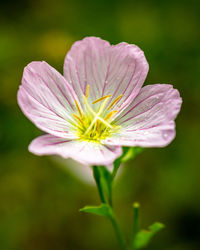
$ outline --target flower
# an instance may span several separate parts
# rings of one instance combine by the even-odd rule
[[[175,125],[174,120],[180,110],[181,99],[178,91],[168,84],[155,84],[142,87],[148,71],[148,64],[143,52],[135,45],[131,45],[124,42],[116,45],[110,45],[107,41],[94,37],[86,37],[81,41],[75,42],[64,60],[64,77],[45,62],[32,62],[25,67],[21,85],[18,92],[18,103],[25,115],[40,129],[47,133],[33,140],[29,147],[29,151],[37,155],[48,155],[55,154],[67,158],[71,158],[87,165],[110,165],[122,152],[122,146],[163,147],[169,144],[175,136]]]

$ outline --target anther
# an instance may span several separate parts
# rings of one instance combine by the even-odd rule
[[[99,120],[98,121],[97,119],[96,124],[96,128],[99,135],[100,133]]]
[[[86,88],[85,95],[86,98],[88,98],[89,94],[90,85],[88,84]]]
[[[75,101],[76,107],[81,118],[83,115],[81,109],[76,99],[73,101]]]
[[[107,98],[109,98],[113,95],[107,95],[105,96],[104,96],[94,101],[92,104],[94,104],[103,100]]]
[[[117,110],[113,110],[115,111],[111,111],[110,114],[109,112],[105,118],[105,120],[109,120],[114,114],[118,112]]]
[[[75,114],[72,114],[78,121],[84,125],[84,124],[80,117]]]
[[[109,110],[122,98],[123,94],[122,94],[116,98],[109,106],[107,109],[108,110]]]

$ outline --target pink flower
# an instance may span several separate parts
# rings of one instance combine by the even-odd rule
[[[163,147],[169,144],[175,137],[175,125],[174,121],[179,111],[182,102],[178,91],[168,84],[155,84],[142,87],[148,71],[148,64],[143,53],[137,46],[128,44],[124,42],[117,45],[111,45],[106,41],[93,37],[87,37],[81,41],[75,42],[65,59],[63,76],[45,62],[33,62],[24,68],[22,83],[18,92],[18,103],[25,115],[39,128],[48,133],[33,140],[28,150],[37,155],[47,155],[56,154],[66,158],[72,158],[87,165],[107,165],[112,163],[122,152],[121,146]]]

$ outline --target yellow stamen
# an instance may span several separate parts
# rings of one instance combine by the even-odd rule
[[[113,106],[114,105],[122,98],[123,94],[122,94],[116,98],[109,106],[107,109],[108,110],[110,110]]]
[[[91,130],[93,126],[96,122],[97,121],[97,117],[94,118],[94,119],[84,134],[85,135],[87,135],[90,130]]]
[[[88,84],[86,88],[85,97],[88,98],[89,94],[90,85]]]
[[[80,117],[75,114],[72,114],[78,121],[84,125],[84,123],[81,119]]]
[[[99,135],[100,133],[99,120],[98,121],[97,119],[96,126],[96,128]]]
[[[82,116],[83,118],[83,115],[81,109],[81,108],[78,103],[76,99],[73,101],[75,101],[76,107],[81,118]]]
[[[114,114],[118,112],[117,110],[113,110],[115,111],[111,111],[110,114],[109,112],[105,118],[105,120],[109,120]]]
[[[98,120],[99,120],[108,127],[113,128],[109,123],[100,117],[101,114],[104,110],[106,104],[108,100],[108,98],[112,95],[110,95],[100,98],[101,100],[105,99],[103,103],[102,103],[98,112],[99,113],[96,113],[92,110],[87,102],[86,98],[83,100],[86,100],[86,105],[88,108],[93,114],[95,116],[94,119],[85,133],[85,135],[88,133],[96,122]]]
[[[86,106],[91,113],[95,116],[96,116],[96,114],[90,106],[87,101],[87,98],[84,96],[83,95],[84,102],[86,105]]]
[[[103,100],[107,98],[111,97],[111,95],[107,95],[105,96],[104,96],[94,101],[92,104],[94,104]]]
[[[100,107],[97,115],[100,116],[104,110],[105,107],[108,101],[109,97],[110,96],[106,97],[106,98],[103,103],[102,103]]]
[[[111,128],[113,128],[113,126],[111,125],[106,121],[100,117],[98,117],[98,121],[99,120],[108,127]]]
[[[118,111],[116,109],[112,111],[108,112],[104,109],[108,106],[108,110],[116,104],[120,100],[123,95],[118,96],[111,104],[107,105],[110,98],[113,95],[106,95],[94,101],[92,104],[95,104],[101,102],[97,107],[90,104],[88,102],[89,93],[90,89],[90,85],[88,84],[83,95],[83,110],[81,105],[77,99],[74,100],[76,106],[77,112],[72,114],[73,121],[73,125],[75,126],[77,134],[82,140],[92,141],[96,143],[101,143],[101,140],[109,136],[121,127],[115,125],[113,120],[115,115]]]

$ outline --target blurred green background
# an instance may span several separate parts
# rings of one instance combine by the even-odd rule
[[[63,0],[50,1],[44,0],[0,0],[0,6],[0,250],[84,250],[119,249],[115,236],[109,223],[106,219],[87,214],[82,214],[77,210],[87,204],[98,204],[99,201],[95,187],[79,180],[61,163],[53,157],[38,157],[29,153],[27,148],[32,139],[42,133],[21,113],[16,101],[16,94],[21,81],[23,69],[28,63],[34,60],[44,60],[61,72],[65,55],[74,41],[79,40],[86,36],[98,36],[115,44],[123,41],[136,44],[144,51],[150,66],[150,70],[145,84],[154,83],[172,83],[180,92],[183,99],[182,109],[176,121],[177,127],[177,137],[167,148],[159,149],[148,149],[131,162],[124,166],[124,170],[114,186],[114,200],[122,228],[128,238],[131,228],[130,219],[132,215],[131,205],[133,201],[138,201],[142,204],[141,213],[141,226],[146,227],[155,221],[160,221],[166,224],[166,229],[155,237],[147,249],[152,250],[200,250],[200,152],[200,82],[199,78],[200,68],[200,8],[199,1],[174,0],[162,1],[156,0],[142,1],[125,1],[103,0],[99,1]]]

